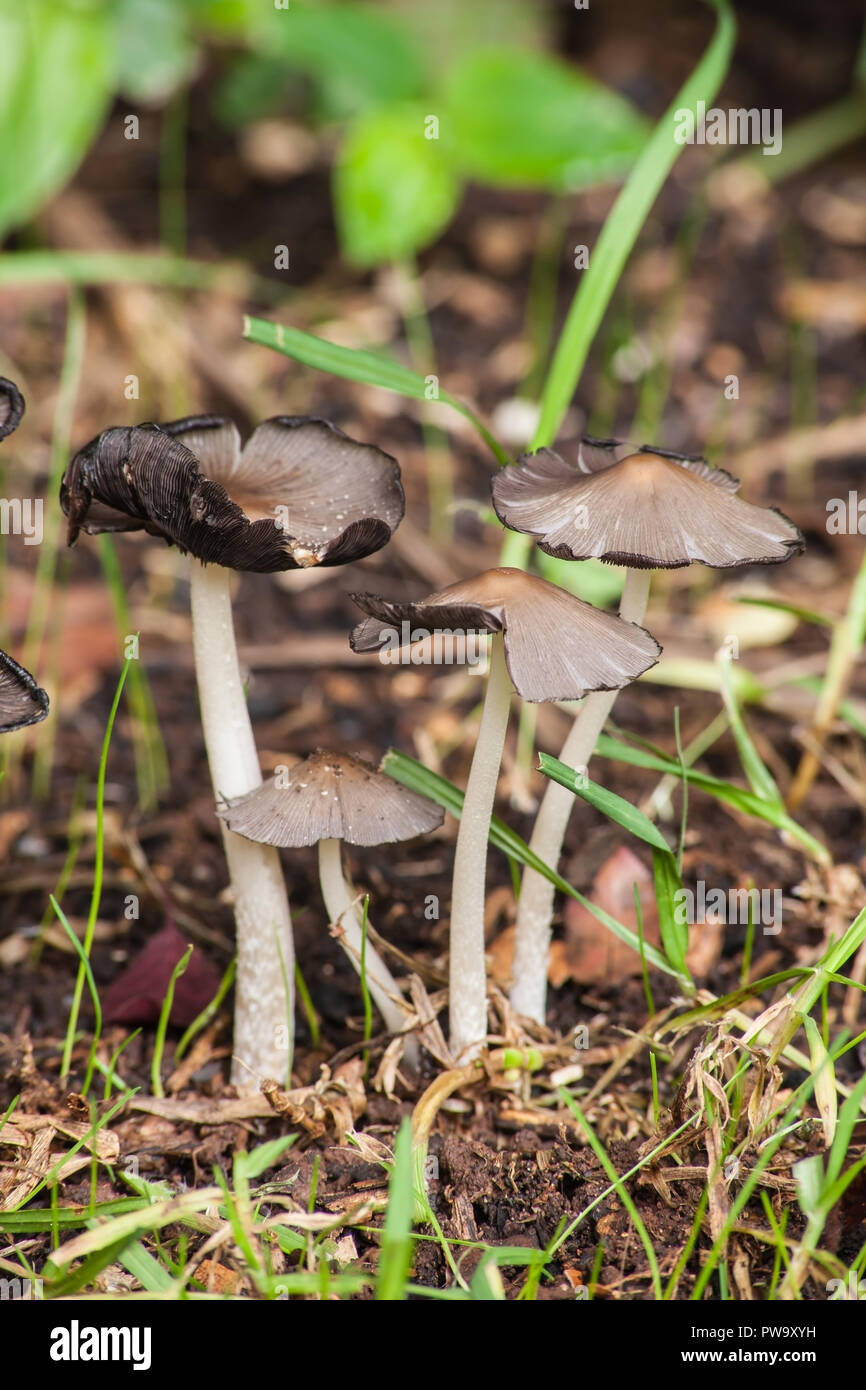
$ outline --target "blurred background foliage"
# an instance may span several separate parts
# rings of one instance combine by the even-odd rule
[[[286,10],[254,0],[27,0],[0,0],[0,142],[5,153],[0,202],[0,237],[27,222],[73,173],[97,137],[115,96],[144,107],[168,107],[198,74],[207,56],[216,52],[221,73],[211,95],[213,117],[228,137],[267,117],[287,117],[335,140],[333,196],[342,252],[348,261],[363,267],[414,255],[444,230],[458,206],[463,181],[569,193],[625,174],[644,145],[649,127],[639,112],[622,96],[546,51],[548,11],[522,0],[443,0],[432,7],[396,0],[378,6],[292,2]]]

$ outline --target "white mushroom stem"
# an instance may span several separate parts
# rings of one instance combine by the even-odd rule
[[[517,913],[511,1003],[517,1012],[543,1024],[546,1012],[547,974],[555,889],[547,878],[527,867],[523,874]],[[573,793],[549,779],[537,814],[530,842],[530,849],[552,869],[558,867],[567,826],[575,800]],[[563,763],[577,770],[585,770],[619,691],[594,691],[585,698],[559,756]],[[621,600],[620,615],[625,621],[642,624],[647,605],[651,571],[628,569]]]
[[[454,861],[450,935],[449,992],[449,1033],[451,1054],[458,1063],[466,1063],[476,1057],[487,1034],[487,1011],[484,924],[487,855],[491,819],[512,698],[512,683],[506,666],[502,634],[492,637],[488,684],[461,816]]]
[[[393,1033],[402,1032],[408,1016],[400,1004],[401,992],[395,979],[368,937],[364,945],[361,910],[343,875],[340,839],[328,838],[319,841],[319,870],[321,891],[330,922],[337,925],[343,933],[342,945],[357,972],[361,974],[362,945],[364,953],[364,975],[369,992],[376,1004],[388,1029]],[[409,1037],[406,1046],[407,1060],[414,1063],[417,1059],[417,1041]]]
[[[232,1081],[243,1092],[257,1091],[262,1079],[274,1078],[282,1085],[290,1084],[294,1020],[294,958],[290,910],[277,849],[235,835],[223,824],[222,831],[233,897],[237,932],[237,966]],[[190,577],[194,654],[203,732],[214,791],[218,799],[236,797],[255,789],[262,779],[238,661],[232,617],[229,568],[190,561]]]

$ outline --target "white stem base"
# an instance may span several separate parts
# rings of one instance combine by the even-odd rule
[[[511,704],[512,686],[505,662],[503,637],[497,633],[491,640],[490,670],[483,711],[465,794],[456,847],[453,874],[449,974],[449,1043],[455,1062],[466,1063],[478,1054],[487,1032],[487,1012],[484,923],[487,857],[490,825]]]
[[[290,1085],[294,1023],[294,961],[291,919],[283,875],[277,850],[240,837],[223,826],[222,831],[232,891],[237,932],[237,967],[232,1082],[242,1092],[256,1092],[263,1079],[274,1078],[282,1085]],[[256,788],[262,779],[237,657],[231,609],[231,570],[215,565],[206,567],[193,558],[190,563],[191,602],[195,663],[203,731],[214,791],[217,797],[236,797]]]
[[[343,873],[340,840],[324,839],[319,842],[319,870],[321,891],[330,922],[339,925],[344,935],[343,945],[346,954],[360,976],[363,938],[361,909],[351,895]],[[399,1033],[405,1025],[407,1014],[398,1001],[402,998],[400,989],[390,970],[373,945],[368,936],[365,949],[365,974],[367,987],[389,1031]],[[418,1060],[417,1040],[410,1036],[407,1040],[404,1054],[411,1065],[416,1065]]]
[[[517,1012],[543,1025],[546,1017],[547,977],[555,888],[545,877],[526,867],[523,874],[516,923],[514,965],[510,1002]],[[567,826],[575,801],[573,793],[550,779],[545,790],[534,825],[529,848],[552,869],[558,867]],[[577,770],[586,769],[605,723],[618,695],[618,691],[592,692],[585,698],[559,756],[562,762]],[[640,624],[645,614],[649,591],[650,571],[629,569],[620,604],[620,616],[627,621]]]

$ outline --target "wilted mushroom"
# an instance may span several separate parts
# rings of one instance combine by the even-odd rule
[[[17,386],[10,380],[4,377],[0,377],[0,440],[5,438],[16,430],[23,416],[25,408],[25,402]]]
[[[681,568],[695,561],[718,568],[783,562],[803,549],[803,536],[781,512],[751,504],[738,496],[739,481],[699,457],[689,457],[643,445],[637,450],[617,440],[583,440],[574,467],[552,449],[543,449],[502,470],[492,481],[493,506],[504,525],[535,537],[541,549],[554,557],[577,560],[593,557],[628,568],[619,614],[630,622],[641,623],[646,610],[652,568]],[[527,868],[523,877],[517,916],[512,1003],[519,1012],[544,1022],[548,952],[555,891],[547,879]],[[572,793],[550,781],[537,815],[529,847],[545,862],[556,868],[573,802]],[[617,694],[591,695],[581,708],[559,758],[571,767],[585,769]]]
[[[0,650],[0,733],[7,733],[43,721],[49,712],[49,699],[47,693],[39,687],[31,674],[10,656]],[[16,430],[24,414],[25,402],[15,383],[4,377],[0,377],[0,441]]]
[[[45,691],[39,687],[31,674],[10,656],[0,650],[0,733],[6,733],[35,724],[46,718],[49,708],[49,699]]]
[[[354,896],[347,887],[341,863],[341,843],[366,846],[402,841],[430,831],[442,823],[444,813],[434,802],[413,792],[356,756],[319,750],[299,763],[278,769],[273,778],[256,789],[217,808],[218,813],[233,832],[265,845],[296,848],[318,844],[319,872],[322,894],[330,920],[342,928],[343,942],[355,968],[361,969],[362,928]],[[390,1031],[399,1032],[405,1021],[399,988],[388,968],[368,939],[365,952],[367,985]]]
[[[145,530],[189,553],[194,650],[203,732],[216,796],[234,799],[260,785],[261,775],[237,657],[231,613],[230,570],[265,571],[343,564],[370,554],[386,543],[403,514],[404,502],[397,463],[377,448],[356,442],[323,420],[279,416],[258,426],[243,449],[235,423],[215,416],[198,416],[165,425],[107,429],[82,449],[70,463],[62,483],[61,502],[68,519],[70,545],[82,529],[88,532]],[[293,963],[291,922],[285,888],[276,852],[223,831],[235,907],[238,943],[233,1082],[248,1090],[264,1076],[288,1080],[292,1052],[280,1041],[293,1032]]]
[[[490,823],[513,689],[531,702],[580,699],[588,690],[621,688],[655,663],[660,647],[646,630],[602,612],[547,581],[515,569],[498,568],[460,582],[415,603],[391,602],[370,594],[352,594],[354,601],[370,616],[353,631],[350,641],[355,651],[370,651],[418,640],[420,633],[493,633],[488,685],[462,812],[454,863],[450,947],[450,1043],[454,1057],[467,1059],[477,1052],[487,1032],[484,945],[485,874]]]

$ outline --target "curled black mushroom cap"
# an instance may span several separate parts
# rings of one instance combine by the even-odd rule
[[[4,439],[18,427],[23,416],[25,408],[25,402],[17,386],[10,380],[0,376],[0,440]]]
[[[468,580],[462,580],[417,602],[392,602],[372,594],[351,594],[352,599],[370,616],[353,630],[349,641],[356,652],[373,651],[415,640],[419,632],[502,632],[509,675],[517,692],[530,702],[578,699],[591,690],[620,689],[656,663],[661,647],[645,629],[598,610],[552,583],[517,569],[504,567],[489,570]]]
[[[0,650],[0,733],[7,733],[42,721],[47,716],[49,709],[49,700],[46,692],[37,685],[32,675],[7,654]]]
[[[493,506],[504,525],[535,537],[541,549],[554,557],[574,560],[592,558],[636,568],[679,568],[698,560],[709,567],[722,568],[784,561],[803,550],[804,539],[794,524],[779,511],[754,505],[736,495],[740,482],[722,469],[711,468],[701,457],[689,457],[643,445],[638,451],[614,440],[582,442],[575,467],[551,449],[543,449],[502,470],[492,482]]]
[[[278,770],[273,778],[245,795],[224,802],[216,809],[231,831],[249,839],[279,847],[299,847],[312,845],[323,839],[339,839],[355,845],[377,845],[409,839],[440,826],[445,812],[429,799],[407,789],[380,769],[353,755],[319,750],[287,769]]]
[[[82,528],[86,532],[145,530],[208,562],[239,570],[266,572],[319,565],[334,566],[363,558],[385,545],[404,514],[404,499],[397,462],[376,447],[357,442],[326,421],[304,417],[275,417],[258,426],[242,449],[235,423],[215,416],[199,416],[164,424],[109,428],[84,447],[69,464],[61,486],[61,504],[68,519],[68,540],[71,545]]]

